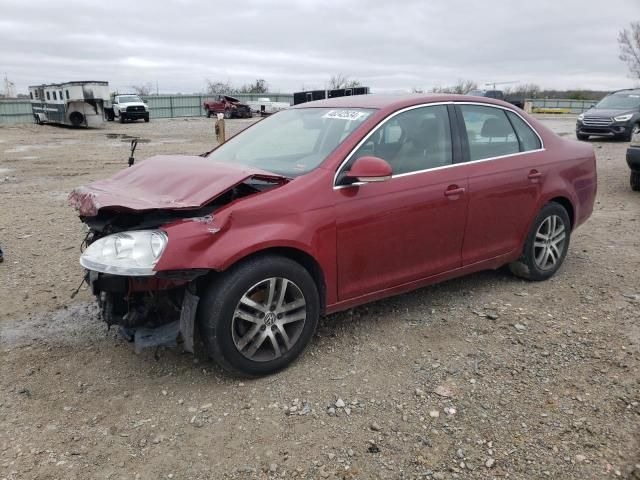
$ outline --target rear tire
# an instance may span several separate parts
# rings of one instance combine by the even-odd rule
[[[234,375],[253,377],[272,374],[286,367],[297,358],[309,342],[316,328],[320,312],[320,302],[317,286],[308,271],[295,261],[285,257],[270,255],[250,259],[240,263],[211,281],[202,294],[196,318],[210,357],[226,370]]]
[[[581,134],[576,134],[578,140],[583,141],[588,141],[589,139],[589,135]]]
[[[70,114],[69,119],[70,123],[75,127],[78,127],[85,123],[85,118],[83,114],[79,112],[75,111]]]
[[[525,243],[522,255],[519,260],[510,264],[509,268],[514,275],[528,280],[539,281],[546,280],[555,274],[562,264],[566,256],[570,242],[571,224],[567,211],[563,206],[555,202],[550,202],[542,208],[533,223]]]
[[[630,185],[632,190],[635,191],[640,191],[640,171],[631,171],[630,176]]]

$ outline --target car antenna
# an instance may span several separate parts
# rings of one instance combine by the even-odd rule
[[[138,138],[134,138],[131,142],[131,152],[130,156],[128,160],[128,166],[130,167],[134,165],[135,161],[134,156],[135,150],[137,146],[138,140]]]

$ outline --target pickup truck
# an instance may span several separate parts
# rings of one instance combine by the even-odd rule
[[[114,121],[118,117],[120,123],[124,123],[128,120],[135,120],[142,119],[146,122],[149,122],[149,108],[145,102],[136,94],[119,94],[113,96],[111,108],[105,108],[105,114],[108,121]]]
[[[251,118],[252,116],[251,108],[247,104],[241,103],[239,99],[226,95],[218,95],[215,100],[207,100],[202,104],[208,118],[218,113],[223,113],[225,119],[234,118]]]
[[[492,98],[505,101],[512,104],[521,109],[524,109],[524,98],[513,96],[505,96],[503,91],[499,90],[472,90],[466,95],[476,96],[481,97]]]

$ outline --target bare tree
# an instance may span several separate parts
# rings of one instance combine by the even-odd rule
[[[477,83],[471,80],[465,80],[459,79],[455,85],[444,87],[439,86],[435,87],[430,91],[433,93],[438,93],[461,94],[466,94],[470,91],[478,88]]]
[[[153,90],[153,86],[151,82],[146,82],[145,84],[139,85],[132,85],[131,88],[134,92],[140,96],[149,96]]]
[[[361,82],[355,79],[350,79],[346,76],[339,72],[338,74],[331,76],[329,82],[329,89],[334,90],[332,89],[353,88],[362,86]]]
[[[257,79],[253,84],[244,85],[239,89],[239,93],[268,93],[268,85],[265,79]]]
[[[232,86],[229,82],[213,82],[206,78],[206,94],[221,94],[226,95],[236,93],[237,89]]]
[[[630,22],[630,30],[624,29],[619,32],[618,39],[619,48],[620,50],[619,59],[627,63],[629,70],[634,78],[640,79],[640,22]]]
[[[514,87],[507,87],[502,90],[505,95],[511,95],[519,97],[530,98],[534,98],[539,96],[541,90],[539,86],[535,84],[521,84]]]

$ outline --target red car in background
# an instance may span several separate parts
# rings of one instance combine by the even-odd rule
[[[252,112],[248,104],[241,103],[239,99],[226,95],[218,95],[215,100],[207,100],[203,103],[203,107],[208,118],[215,114],[222,113],[226,119],[235,118],[252,118]]]
[[[230,372],[243,375],[265,375],[285,367],[303,351],[323,315],[477,271],[509,265],[516,275],[532,280],[546,280],[559,269],[567,253],[571,233],[591,215],[596,193],[595,157],[591,145],[561,138],[515,106],[494,99],[449,95],[376,96],[366,95],[312,102],[288,109],[254,125],[203,156],[155,156],[108,179],[74,190],[69,198],[90,230],[81,262],[107,323],[119,325],[138,347],[173,342],[181,335],[186,350],[192,350],[194,330],[198,328],[211,356]]]

